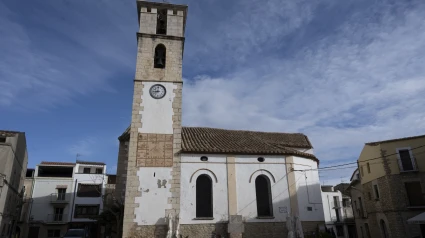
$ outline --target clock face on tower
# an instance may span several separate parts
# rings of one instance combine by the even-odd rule
[[[164,97],[166,93],[166,90],[164,86],[159,84],[156,84],[152,86],[149,91],[151,96],[156,99],[160,99]]]

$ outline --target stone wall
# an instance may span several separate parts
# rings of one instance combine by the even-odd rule
[[[227,231],[227,223],[217,223],[213,224],[184,224],[180,225],[180,233],[183,238],[212,238],[215,233],[216,237],[224,238],[228,238],[229,237]]]
[[[121,200],[124,204],[125,200],[125,189],[127,177],[127,173],[128,153],[128,146],[129,142],[126,140],[124,142],[124,140],[119,143],[118,159],[116,175],[117,175],[116,182],[115,192],[115,196],[117,199],[121,199]]]
[[[383,220],[387,227],[388,232],[392,238],[396,238],[415,237],[420,236],[420,230],[419,225],[413,224],[408,224],[407,220],[423,212],[423,210],[411,209],[409,208],[409,202],[405,187],[405,182],[419,181],[422,185],[425,184],[425,173],[404,173],[400,174],[387,175],[371,181],[362,185],[363,193],[364,196],[362,196],[365,207],[366,217],[365,219],[360,219],[355,211],[356,217],[356,225],[358,234],[361,234],[361,226],[366,236],[365,222],[367,223],[370,231],[371,237],[380,237],[382,233],[380,221]],[[375,198],[373,185],[378,185],[379,193],[379,199]],[[357,200],[360,193],[352,191],[352,198]]]
[[[259,223],[255,222],[257,223],[244,223],[245,229],[244,228],[243,238],[280,238],[287,237],[288,231],[286,227],[286,223],[284,222],[263,222]]]

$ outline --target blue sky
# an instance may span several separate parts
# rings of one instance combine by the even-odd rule
[[[355,161],[365,142],[425,133],[425,23],[425,2],[418,0],[403,1],[399,0],[324,0],[320,1],[302,0],[232,0],[172,1],[189,5],[183,68],[184,83],[183,110],[183,124],[187,126],[206,126],[223,128],[306,133],[311,140],[322,166]],[[118,145],[117,138],[130,122],[136,52],[137,11],[134,0],[115,1],[57,0],[20,1],[4,0],[0,3],[0,128],[26,132],[29,155],[29,166],[33,167],[42,160],[61,161],[74,161],[78,152],[81,160],[105,161],[113,172],[116,165]],[[325,183],[333,183],[341,179],[348,180],[352,172],[351,168],[325,172],[322,176]]]

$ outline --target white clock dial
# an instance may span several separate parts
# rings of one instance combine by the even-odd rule
[[[160,99],[164,97],[166,93],[166,90],[164,86],[159,84],[156,84],[152,86],[149,91],[151,96],[156,99]]]

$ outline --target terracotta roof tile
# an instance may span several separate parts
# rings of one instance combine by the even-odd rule
[[[78,160],[75,162],[81,164],[96,165],[105,165],[105,163],[101,162],[84,161]]]
[[[182,152],[191,153],[222,153],[245,154],[253,154],[276,155],[282,154],[289,155],[297,155],[310,158],[317,160],[314,155],[298,151],[293,148],[312,148],[311,144],[305,135],[298,133],[281,133],[263,132],[236,130],[229,130],[212,128],[198,127],[182,127]]]
[[[412,139],[425,138],[425,135],[420,135],[416,136],[407,137],[392,139],[380,141],[372,142],[364,143],[367,145],[375,145],[384,143],[388,143],[397,141],[406,140]]]
[[[43,161],[39,164],[46,165],[65,165],[74,166],[75,164],[76,163],[64,162],[55,162],[47,161]]]
[[[11,137],[16,135],[17,134],[21,133],[22,132],[14,131],[0,130],[0,136],[5,137]]]
[[[318,160],[314,155],[298,151],[294,148],[310,149],[313,148],[308,138],[304,134],[298,133],[288,133],[266,132],[239,130],[231,130],[214,128],[198,127],[182,127],[182,152],[189,153],[221,153],[244,154],[273,155],[296,155],[312,159],[318,162]],[[119,137],[119,140],[129,140],[129,128],[127,128],[125,132]]]

